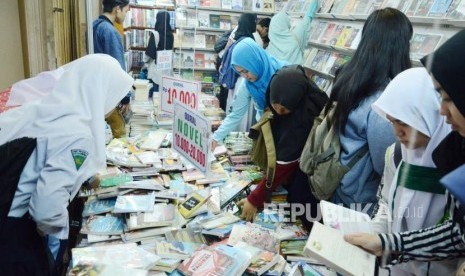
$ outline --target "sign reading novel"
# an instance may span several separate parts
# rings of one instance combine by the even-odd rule
[[[195,111],[198,110],[199,99],[199,95],[201,88],[201,86],[199,82],[184,80],[167,76],[163,76],[162,79],[161,100],[160,107],[162,112],[170,113],[174,113],[174,105],[175,101],[179,102],[190,109]]]
[[[180,103],[176,102],[174,106],[173,138],[173,148],[192,163],[198,170],[205,174],[208,174],[210,169],[210,162],[208,162],[210,147],[209,139],[211,131],[211,124],[209,120],[195,111],[191,110]]]

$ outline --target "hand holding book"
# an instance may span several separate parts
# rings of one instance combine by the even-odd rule
[[[344,235],[344,240],[354,245],[359,246],[373,254],[377,256],[382,256],[383,251],[382,247],[381,240],[378,235],[374,234],[360,233],[356,233],[354,234],[350,234]]]

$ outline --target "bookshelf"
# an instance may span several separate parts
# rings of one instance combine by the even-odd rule
[[[174,29],[174,5],[170,2],[163,3],[163,5],[156,5],[157,1],[136,1],[131,1],[130,6],[130,11],[127,13],[124,24],[124,42],[125,56],[127,67],[127,72],[131,71],[135,73],[139,72],[143,65],[143,59],[148,39],[147,31],[154,30],[156,18],[157,10],[166,10],[170,13],[171,19],[170,23]]]
[[[409,18],[413,26],[414,32],[411,42],[411,57],[413,66],[422,66],[419,59],[435,50],[450,37],[465,26],[465,11],[460,11],[465,4],[465,0],[451,0],[447,1],[435,0],[404,1],[396,0],[328,0],[320,2],[320,9],[312,23],[310,32],[311,32],[304,58],[304,66],[309,67],[314,74],[313,78],[322,89],[329,92],[334,76],[335,70],[351,58],[357,47],[361,37],[361,33],[364,23],[371,12],[376,9],[388,7],[396,8],[404,12]],[[302,14],[291,12],[291,16],[298,19]]]

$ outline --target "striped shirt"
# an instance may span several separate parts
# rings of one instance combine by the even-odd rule
[[[448,201],[455,203],[448,206],[454,206],[454,208],[450,208],[451,219],[441,224],[424,229],[406,232],[383,234],[379,234],[384,252],[391,252],[387,262],[388,266],[412,260],[423,261],[434,261],[457,258],[465,256],[465,239],[463,226],[465,223],[464,213],[459,211],[464,208],[448,193]]]

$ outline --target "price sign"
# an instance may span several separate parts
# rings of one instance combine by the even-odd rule
[[[166,76],[162,76],[162,80],[161,99],[160,108],[162,112],[170,113],[174,113],[174,104],[176,101],[182,104],[191,110],[198,110],[199,97],[199,93],[201,89],[199,82],[183,80],[181,79]]]
[[[210,168],[210,164],[208,161],[210,146],[209,140],[211,132],[211,124],[209,120],[195,111],[189,109],[177,102],[176,102],[174,106],[173,140],[173,148],[192,163],[197,169],[205,174],[209,172]]]

